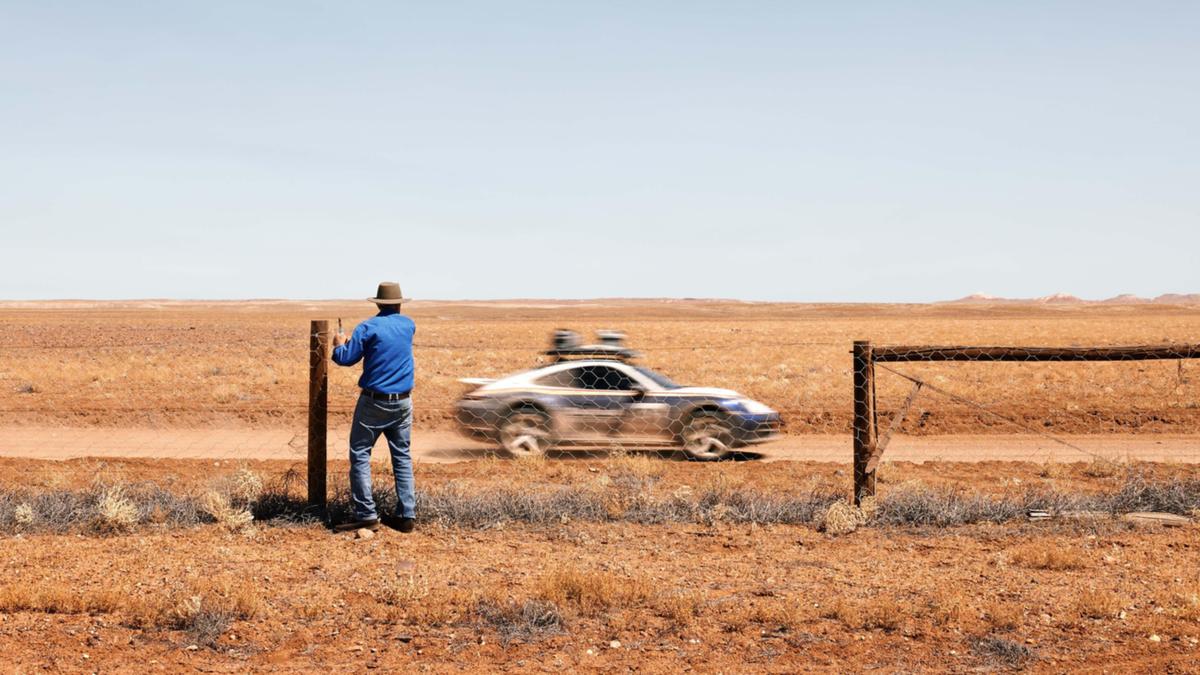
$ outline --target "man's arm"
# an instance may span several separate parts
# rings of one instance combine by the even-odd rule
[[[349,338],[340,333],[334,337],[335,347],[332,354],[332,361],[341,366],[351,366],[357,363],[363,356],[363,345],[367,331],[367,323],[359,323]]]

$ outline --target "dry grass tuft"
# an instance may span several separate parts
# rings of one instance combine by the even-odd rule
[[[139,593],[132,589],[113,588],[100,590],[78,591],[72,584],[45,582],[36,585],[16,584],[0,587],[0,614],[25,611],[55,614],[119,614],[124,623],[133,627],[178,630],[185,631],[196,644],[212,646],[233,620],[254,618],[262,613],[262,600],[250,586],[229,580],[216,580],[191,588],[178,587],[160,594]]]
[[[106,489],[101,495],[96,507],[96,514],[93,522],[95,529],[103,533],[111,534],[129,532],[139,521],[139,514],[137,506],[127,498],[123,488],[118,485]]]
[[[895,630],[902,625],[906,618],[914,616],[917,612],[892,596],[877,596],[860,601],[839,598],[820,612],[822,618],[838,620],[849,629],[881,629],[887,631]]]
[[[653,602],[655,612],[660,616],[669,620],[675,629],[681,629],[691,626],[695,619],[701,614],[706,603],[704,595],[696,591],[678,591],[660,595]]]
[[[605,571],[584,571],[572,566],[565,566],[553,570],[538,580],[535,596],[539,599],[565,607],[572,607],[582,615],[591,616],[613,608],[622,608],[644,604],[652,597],[653,591],[650,585],[642,579],[619,576]]]
[[[263,494],[264,482],[260,475],[245,467],[241,467],[236,471],[224,479],[222,487],[222,491],[228,498],[231,503],[238,506],[247,506],[258,501]]]
[[[977,620],[977,615],[970,605],[968,596],[960,589],[941,589],[934,597],[930,598],[927,614],[936,625],[951,627],[966,631],[972,628]]]
[[[235,507],[230,503],[230,499],[223,494],[211,489],[202,495],[200,502],[202,510],[214,519],[217,524],[232,532],[244,531],[252,525],[254,520],[252,512],[248,509]]]
[[[837,501],[830,505],[819,526],[820,530],[832,535],[839,535],[854,532],[858,527],[866,522],[866,516],[862,510],[844,501]]]
[[[810,606],[791,598],[759,598],[749,605],[739,605],[725,613],[724,622],[730,632],[740,631],[749,624],[757,624],[773,632],[785,632],[792,631],[815,617]]]
[[[1019,606],[1009,603],[1004,603],[995,599],[984,604],[983,608],[984,620],[989,627],[998,630],[1011,630],[1017,628],[1021,623],[1023,616],[1022,610]]]
[[[30,528],[34,525],[36,518],[34,511],[31,505],[27,503],[22,503],[15,507],[13,514],[13,521],[19,530],[26,530]]]
[[[1044,540],[1023,545],[1011,550],[1010,554],[1013,562],[1021,566],[1033,569],[1057,571],[1078,570],[1086,568],[1086,560],[1083,555],[1076,551],[1065,547],[1052,540]]]
[[[1091,478],[1111,478],[1124,471],[1124,467],[1119,462],[1099,457],[1094,457],[1091,461],[1084,465],[1080,472],[1083,476]]]
[[[385,580],[378,593],[379,600],[387,605],[404,608],[425,599],[430,593],[428,585],[424,579],[412,574],[398,575]]]
[[[124,595],[116,590],[105,590],[89,592],[79,592],[66,583],[60,584],[44,582],[38,585],[20,584],[12,584],[0,588],[0,612],[5,614],[22,611],[39,612],[51,614],[93,614],[110,613],[118,610],[123,605]]]
[[[905,619],[913,614],[912,610],[894,597],[888,596],[877,596],[864,603],[863,610],[863,622],[862,627],[868,629],[876,628],[891,631],[900,627]]]
[[[1088,588],[1078,594],[1074,606],[1076,613],[1082,617],[1096,619],[1113,618],[1121,610],[1121,604],[1117,597],[1110,591],[1092,588]]]

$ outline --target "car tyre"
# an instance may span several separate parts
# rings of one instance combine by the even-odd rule
[[[543,456],[551,444],[549,417],[539,411],[523,409],[512,412],[505,418],[500,427],[499,439],[503,448],[514,458],[526,458]]]
[[[681,435],[682,449],[689,459],[695,461],[718,461],[728,457],[733,453],[734,443],[732,430],[727,420],[716,412],[702,411],[691,416],[685,426]]]

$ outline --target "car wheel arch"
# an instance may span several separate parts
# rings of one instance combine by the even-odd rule
[[[716,401],[708,400],[693,404],[683,410],[677,419],[676,428],[672,430],[677,438],[681,438],[684,430],[693,418],[701,414],[713,414],[725,418],[728,414]]]
[[[545,416],[548,421],[552,421],[553,417],[544,405],[536,400],[526,399],[519,399],[510,403],[504,410],[503,419],[515,413],[522,412],[536,413]]]

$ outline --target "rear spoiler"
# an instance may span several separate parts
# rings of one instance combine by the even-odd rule
[[[497,381],[493,378],[462,378],[458,380],[460,383],[477,386],[483,386]]]

